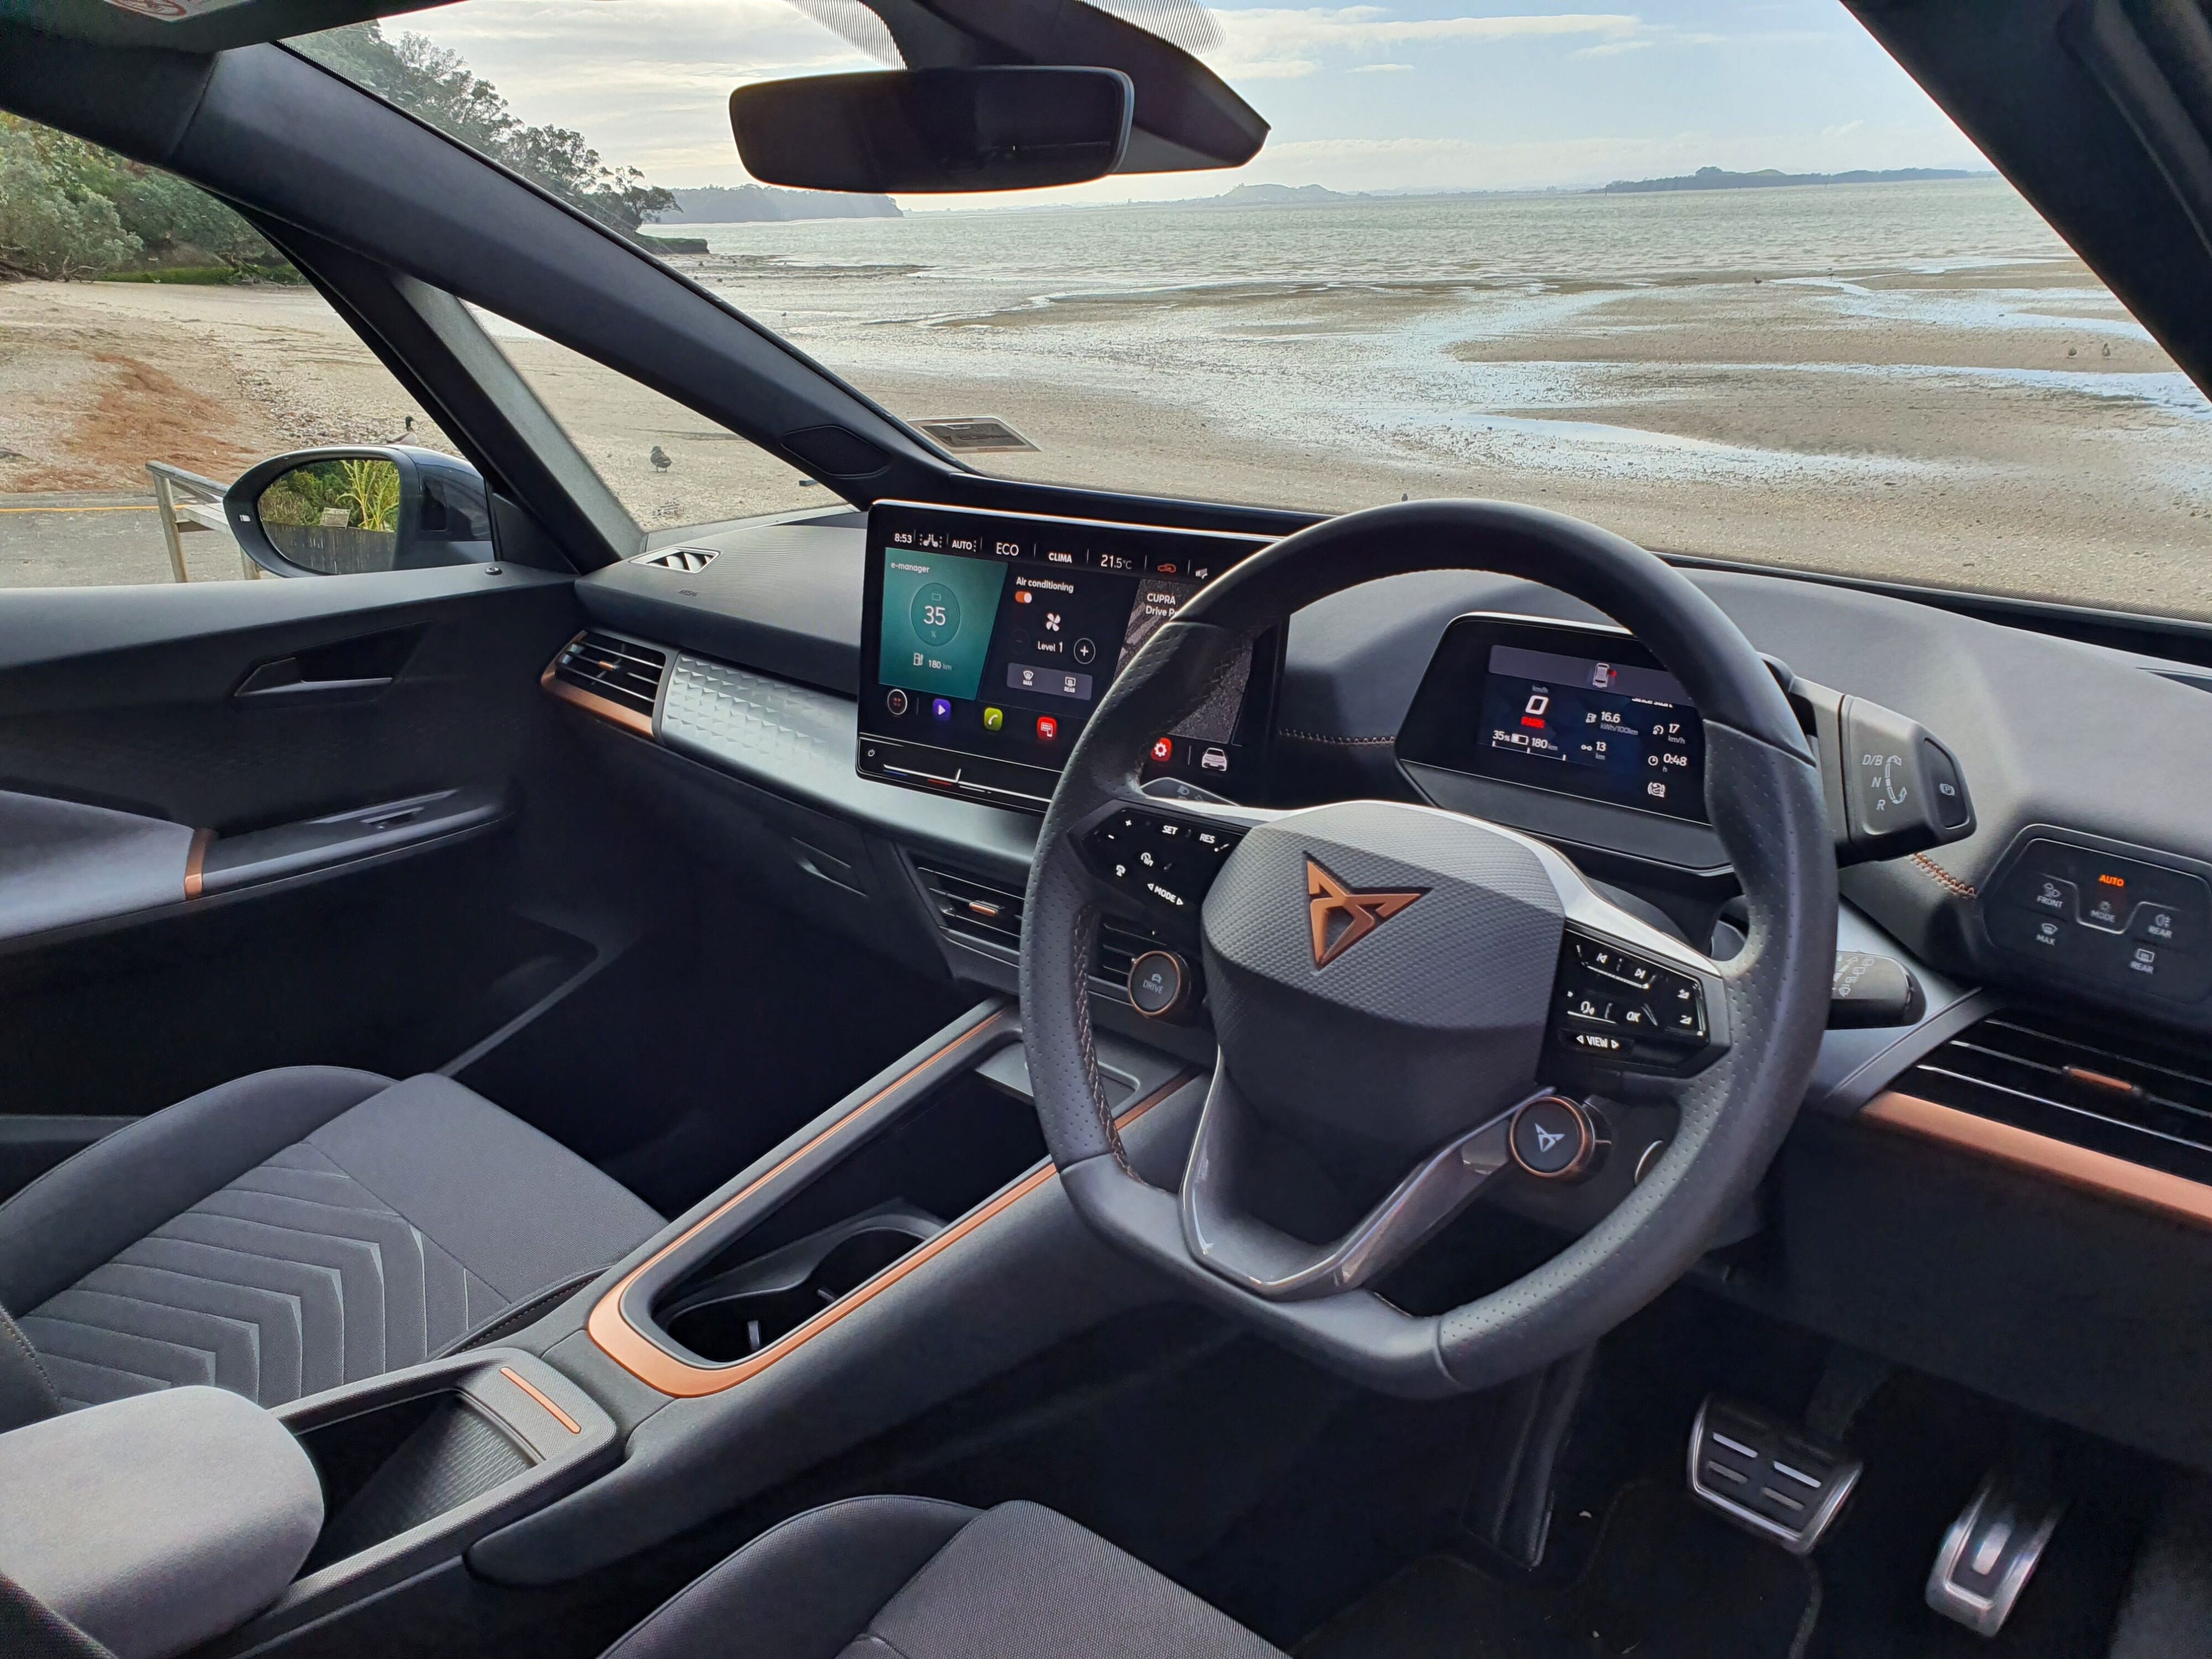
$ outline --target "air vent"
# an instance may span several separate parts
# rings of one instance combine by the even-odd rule
[[[2212,1183],[2212,1051],[2107,1024],[2092,1026],[2054,1014],[2020,1008],[1989,1017],[1928,1055],[1894,1085],[1898,1091],[2187,1178]]]
[[[667,659],[665,653],[603,633],[587,631],[566,647],[556,660],[552,674],[556,680],[650,717]]]
[[[676,547],[636,559],[634,562],[683,573],[694,573],[707,568],[717,556],[717,550],[693,547]]]
[[[995,948],[995,952],[1011,957],[1018,954],[1024,896],[1020,890],[999,883],[933,867],[916,866],[944,929],[964,939]],[[1152,933],[1117,923],[1102,926],[1093,970],[1099,978],[1118,987],[1126,986],[1133,957],[1158,944]]]

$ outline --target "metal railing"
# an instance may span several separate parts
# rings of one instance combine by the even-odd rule
[[[181,584],[189,580],[181,538],[186,534],[211,532],[231,535],[222,508],[226,485],[163,462],[150,462],[145,465],[151,479],[173,580]],[[247,580],[259,577],[263,572],[240,548],[240,554],[243,574]]]

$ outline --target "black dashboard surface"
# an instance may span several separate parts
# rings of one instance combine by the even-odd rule
[[[2056,830],[2147,854],[2154,864],[2180,873],[2212,872],[2212,696],[2189,665],[1986,621],[1878,593],[1778,574],[1695,568],[1689,573],[1762,649],[1809,680],[1874,700],[1920,721],[1955,750],[1973,792],[1979,823],[1972,836],[1926,855],[1857,866],[1844,873],[1845,896],[1918,957],[1966,981],[2008,981],[2101,999],[2165,1021],[2212,1029],[2212,1009],[2049,971],[2031,957],[1993,944],[1978,902],[2017,843]],[[1437,572],[1376,582],[1330,598],[1291,619],[1277,713],[1276,799],[1290,802],[1360,792],[1411,793],[1393,745],[1431,657],[1454,617],[1481,611],[1583,622],[1604,620],[1554,590],[1476,572]],[[851,700],[857,691],[861,620],[863,520],[836,513],[726,529],[696,542],[719,550],[706,569],[686,574],[631,562],[579,580],[578,595],[595,621]],[[867,805],[888,831],[921,805],[910,795]],[[849,757],[840,757],[839,808],[854,811]],[[1025,833],[988,836],[1008,854]]]

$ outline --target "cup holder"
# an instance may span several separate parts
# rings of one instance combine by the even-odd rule
[[[785,1335],[939,1232],[945,1224],[923,1212],[896,1204],[835,1224],[766,1255],[684,1286],[655,1311],[658,1323],[672,1340],[704,1362],[720,1364],[741,1360]]]

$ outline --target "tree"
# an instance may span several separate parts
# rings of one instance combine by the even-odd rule
[[[288,270],[277,252],[230,208],[185,181],[46,126],[0,114],[0,264],[30,276],[62,279],[95,276],[181,246],[195,248],[235,270],[256,270],[273,275]]]
[[[135,258],[143,248],[139,239],[124,228],[114,205],[92,183],[98,171],[94,147],[16,117],[0,113],[0,265],[25,275],[55,279],[88,276]]]
[[[609,227],[633,234],[649,215],[675,208],[675,198],[666,189],[648,185],[637,168],[611,168],[578,131],[552,125],[526,126],[492,84],[474,74],[459,54],[413,33],[391,42],[374,20],[317,33],[293,43],[308,56],[466,145],[524,175]]]

